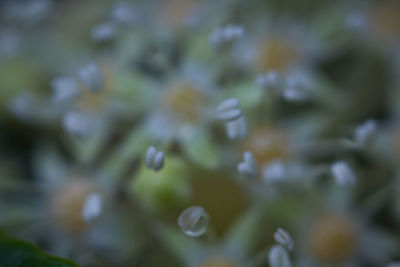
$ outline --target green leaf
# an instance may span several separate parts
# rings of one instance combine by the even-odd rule
[[[0,232],[0,266],[5,266],[22,267],[26,266],[33,267],[49,267],[53,266],[62,267],[69,267],[73,266],[75,267],[79,266],[71,261],[56,257],[46,253],[42,251],[32,244],[22,241],[10,238]]]

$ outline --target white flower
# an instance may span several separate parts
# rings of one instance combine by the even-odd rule
[[[162,169],[164,165],[164,153],[161,151],[156,151],[158,150],[154,147],[149,147],[146,153],[145,162],[148,169],[153,169],[156,171],[158,171]]]
[[[356,177],[350,167],[347,163],[343,161],[341,161],[334,163],[331,167],[331,172],[337,184],[341,186],[352,186],[356,184]]]
[[[86,222],[90,222],[101,214],[102,210],[103,203],[102,198],[98,193],[91,193],[86,199],[83,206],[82,211],[82,215],[84,219]]]
[[[290,251],[294,249],[294,243],[291,237],[288,232],[281,228],[278,228],[276,232],[274,234],[274,239],[280,244],[284,246]]]
[[[254,177],[257,175],[257,163],[253,156],[251,152],[247,151],[243,153],[243,162],[240,162],[237,167],[240,174],[247,175],[249,176]]]
[[[277,245],[272,248],[271,249],[269,253],[269,261],[270,267],[291,267],[292,265],[287,251],[286,250],[286,249],[279,245]]]

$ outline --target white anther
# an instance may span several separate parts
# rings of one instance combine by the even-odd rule
[[[162,169],[164,165],[164,153],[161,151],[156,151],[158,150],[154,147],[149,147],[146,153],[145,162],[148,169],[152,169],[156,171],[158,171]]]
[[[104,79],[102,74],[98,66],[94,63],[91,63],[87,65],[80,68],[78,72],[79,76],[81,80],[90,90],[94,92],[102,90],[104,86]]]
[[[233,98],[226,100],[219,104],[217,108],[217,117],[222,120],[227,121],[231,121],[236,120],[242,116],[242,111],[238,108],[239,104],[239,100],[235,99],[236,98]]]
[[[276,232],[274,234],[274,239],[280,244],[284,246],[290,251],[292,251],[294,248],[294,243],[291,237],[288,232],[281,228],[278,228]]]
[[[103,203],[101,195],[97,193],[91,193],[86,199],[83,206],[82,211],[82,215],[84,219],[87,223],[92,221],[100,215],[102,211]]]
[[[237,167],[239,172],[240,173],[247,176],[254,177],[257,175],[257,163],[253,156],[251,152],[247,151],[243,153],[243,161],[239,163]]]
[[[337,184],[341,186],[352,186],[356,184],[356,177],[350,167],[347,163],[343,161],[341,161],[334,163],[331,167],[331,172]]]

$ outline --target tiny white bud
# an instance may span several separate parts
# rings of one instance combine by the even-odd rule
[[[102,210],[103,203],[102,202],[102,197],[97,193],[91,193],[86,199],[83,206],[82,211],[82,215],[84,219],[86,222],[90,222],[101,214]]]
[[[274,234],[274,239],[280,244],[284,246],[290,251],[294,249],[294,243],[291,237],[288,232],[281,228],[278,228],[276,232]]]
[[[291,267],[292,265],[289,256],[288,251],[287,253],[286,249],[279,245],[275,245],[277,246],[272,247],[270,251],[269,252],[269,261],[270,267]]]
[[[341,186],[352,186],[356,184],[356,177],[350,167],[346,162],[341,161],[334,163],[331,167],[331,172],[337,184]]]

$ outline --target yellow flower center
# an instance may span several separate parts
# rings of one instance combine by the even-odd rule
[[[289,145],[288,144],[289,142],[287,136],[283,133],[275,129],[267,127],[262,127],[256,129],[251,132],[249,136],[246,140],[243,145],[243,151],[251,151],[253,155],[257,161],[261,166],[270,162],[274,160],[284,160],[290,157]]]
[[[198,118],[200,108],[203,103],[203,95],[191,85],[185,82],[181,82],[174,85],[167,89],[167,93],[165,97],[165,102],[168,108],[175,113],[179,117],[185,120],[193,122]]]
[[[328,216],[320,219],[316,222],[311,231],[310,242],[310,248],[313,255],[319,261],[328,263],[337,264],[345,261],[351,258],[354,254],[358,245],[358,234],[356,226],[349,218],[334,216]]]
[[[255,64],[257,69],[261,72],[265,72],[270,70],[274,70],[279,72],[283,72],[287,70],[297,61],[299,56],[295,48],[287,41],[280,38],[275,38],[262,42],[259,48]]]
[[[94,192],[94,185],[88,182],[80,180],[73,180],[64,185],[58,190],[54,193],[52,200],[52,212],[57,223],[65,230],[72,233],[78,233],[85,229],[87,225],[83,218],[82,212],[83,206],[86,200],[87,196]]]

